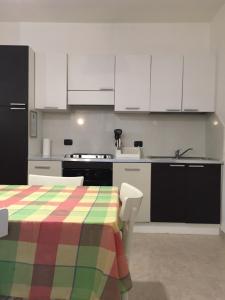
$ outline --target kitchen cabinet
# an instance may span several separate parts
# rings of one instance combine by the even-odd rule
[[[150,109],[150,75],[151,55],[117,55],[116,58],[115,85],[115,111],[122,112],[148,112]]]
[[[0,139],[1,143],[0,152],[0,184],[27,184],[27,174],[28,138],[28,103],[33,98],[34,74],[34,52],[27,46],[9,46],[1,45],[0,48]]]
[[[82,55],[69,54],[68,59],[68,105],[114,105],[114,78],[115,60],[115,56],[109,55]]]
[[[208,164],[182,164],[152,163],[151,188],[151,222],[169,222],[188,223],[219,224],[220,222],[220,189],[221,167],[220,165]]]
[[[151,179],[150,181],[151,171],[151,164],[145,163],[113,163],[113,185],[117,186],[121,186],[123,182],[133,185],[142,191],[144,195],[137,219],[137,222],[150,222],[150,187]]]
[[[220,224],[220,203],[221,181],[221,165],[210,165],[212,164],[204,165],[194,164],[192,165],[188,165],[186,169],[187,171],[187,177],[188,187],[186,197],[187,201],[186,222],[189,223],[203,223]]]
[[[28,174],[38,175],[53,176],[62,176],[62,162],[60,161],[52,161],[44,160],[40,160],[38,161],[29,161],[28,164]]]
[[[182,85],[183,63],[183,56],[179,55],[152,55],[151,72],[151,92],[150,111],[155,112],[177,112],[181,111],[182,95]]]
[[[64,53],[36,53],[35,56],[35,109],[58,110],[67,110],[67,55]]]
[[[152,164],[152,172],[151,181],[152,185],[151,194],[151,222],[184,222],[185,218],[185,211],[184,200],[186,192],[186,181],[184,180],[185,174],[185,165],[181,164]]]
[[[187,112],[215,112],[215,59],[213,55],[205,54],[200,55],[189,55],[184,56],[184,64],[183,87],[183,96],[182,111]]]
[[[26,46],[0,46],[0,102],[0,106],[9,106],[15,103],[18,105],[27,104],[28,102],[28,84],[29,84],[28,80],[29,58],[29,48]]]

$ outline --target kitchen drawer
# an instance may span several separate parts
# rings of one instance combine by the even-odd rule
[[[114,105],[114,91],[112,90],[108,90],[103,91],[68,91],[68,105]]]
[[[151,171],[151,164],[147,163],[113,163],[113,185],[120,187],[123,182],[130,184],[136,187],[142,191],[144,195],[137,219],[137,222],[150,222],[150,187],[151,179],[150,181]]]
[[[53,176],[62,176],[62,162],[60,161],[29,161],[28,166],[28,174],[40,175]]]

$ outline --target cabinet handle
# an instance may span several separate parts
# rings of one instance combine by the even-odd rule
[[[26,108],[24,107],[10,107],[10,110],[26,110]]]
[[[167,112],[180,112],[182,110],[178,109],[166,109]]]
[[[184,163],[183,165],[179,164],[171,164],[168,166],[173,167],[185,167]]]
[[[36,166],[33,168],[38,169],[50,169],[50,166]]]
[[[140,171],[140,169],[138,168],[125,168],[125,171]]]
[[[127,107],[124,109],[131,110],[139,110],[141,108],[139,107]]]
[[[202,165],[188,165],[188,167],[193,168],[204,168],[206,166]]]
[[[114,91],[114,89],[112,88],[100,88],[99,91]]]
[[[12,102],[11,101],[10,106],[25,106],[27,104],[23,103],[16,103]]]
[[[58,107],[48,106],[44,106],[45,109],[58,109]]]
[[[184,109],[184,111],[189,112],[198,112],[200,110],[196,109]]]

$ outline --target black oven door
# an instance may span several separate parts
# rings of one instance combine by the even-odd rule
[[[93,162],[67,161],[63,161],[63,176],[66,177],[70,177],[83,176],[84,178],[84,185],[87,186],[112,186],[112,163],[108,162]]]

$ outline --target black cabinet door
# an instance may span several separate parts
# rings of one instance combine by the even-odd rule
[[[151,189],[151,222],[185,222],[186,212],[185,202],[186,194],[186,166],[183,164],[176,164],[152,163]]]
[[[0,168],[0,184],[27,184],[27,167],[28,145],[28,134],[27,130],[28,114],[26,110],[11,109],[7,107],[0,107]]]
[[[186,223],[191,223],[220,224],[220,200],[221,178],[221,166],[212,164],[202,165],[195,164],[193,165],[188,165],[186,171],[187,169],[187,179],[189,187],[187,190],[187,203],[187,208]]]
[[[0,46],[0,106],[8,106],[12,103],[23,103],[27,104],[28,98],[28,46]]]

